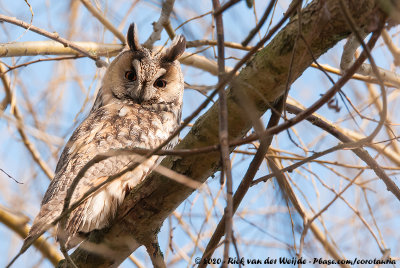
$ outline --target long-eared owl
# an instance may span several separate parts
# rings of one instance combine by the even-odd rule
[[[61,214],[67,191],[80,170],[92,159],[97,155],[106,153],[112,150],[142,148],[152,149],[158,146],[170,136],[179,125],[181,117],[182,100],[184,85],[183,77],[178,59],[184,51],[186,42],[184,36],[177,36],[166,50],[155,49],[152,51],[141,46],[138,39],[136,26],[132,24],[129,28],[127,38],[129,47],[120,53],[111,63],[106,71],[93,107],[87,117],[74,132],[65,147],[57,165],[54,178],[51,182],[42,201],[40,211],[35,220],[25,243],[40,233],[46,224],[50,223]],[[81,205],[71,212],[66,222],[66,227],[63,231],[58,225],[57,237],[66,242],[66,248],[72,248],[83,239],[80,234],[107,227],[110,221],[115,215],[118,206],[123,200],[127,192],[144,179],[160,161],[160,157],[155,155],[142,162],[139,166],[107,184],[84,201]],[[111,176],[117,174],[131,164],[139,161],[137,155],[117,154],[90,166],[78,183],[72,195],[71,204],[80,199],[82,195]],[[173,141],[167,147],[173,147]]]

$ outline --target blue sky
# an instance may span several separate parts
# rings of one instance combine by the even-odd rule
[[[50,146],[35,136],[30,136],[48,165],[54,170],[59,151],[74,129],[84,118],[90,108],[93,96],[100,83],[101,70],[97,70],[91,59],[79,59],[73,64],[61,66],[58,62],[45,62],[19,69],[18,77],[22,78],[22,82],[15,82],[14,74],[10,74],[18,102],[28,97],[34,105],[39,121],[44,120],[46,133],[55,136],[57,142]],[[239,248],[242,256],[249,258],[274,258],[295,256],[287,247],[293,244],[292,225],[283,200],[277,190],[277,184],[269,182],[251,188],[235,218],[235,233],[241,237]],[[0,205],[20,211],[32,218],[38,212],[40,201],[49,181],[38,167],[32,167],[31,157],[20,140],[13,123],[2,119],[0,123],[0,136],[3,141],[0,147],[0,167],[24,184],[16,184],[0,173]],[[377,247],[368,242],[371,236],[344,202],[338,201],[324,215],[326,224],[317,223],[320,228],[328,231],[340,245],[340,250],[348,257],[381,257]],[[317,174],[319,178],[306,170],[291,173],[292,178],[304,195],[297,188],[296,192],[303,203],[307,201],[320,209],[335,196],[330,191],[322,186],[323,182],[340,191],[346,181],[327,168],[314,164],[309,164],[305,167]],[[392,234],[399,223],[393,215],[397,215],[398,203],[385,189],[384,184],[378,181],[368,186],[375,217],[379,220],[387,247],[392,249],[392,255],[399,255],[398,234]],[[217,196],[220,188],[218,172],[200,192],[196,192],[177,209],[177,213],[183,216],[191,234],[214,231],[212,225],[206,224],[203,228],[204,212],[212,206],[212,197]],[[64,37],[69,29],[69,1],[53,1],[40,0],[30,2],[34,13],[33,24],[49,31],[56,31]],[[320,71],[310,68],[292,85],[290,96],[306,106],[310,105],[332,85]],[[241,42],[255,23],[253,11],[241,1],[224,16],[226,41]],[[176,217],[166,221],[160,233],[161,246],[169,261],[179,252],[180,248],[190,244],[191,239],[184,227],[179,227]],[[116,41],[82,6],[75,22],[77,41],[89,41],[110,43]],[[126,33],[129,22],[137,23],[141,42],[145,41],[152,31],[151,22],[158,20],[159,3],[155,1],[142,1],[131,13],[121,32]],[[328,136],[321,138],[322,132],[308,123],[302,123],[295,129],[302,140],[297,142],[307,144],[315,151],[323,150],[338,143],[335,139]],[[188,2],[176,0],[175,11],[178,16],[172,19],[173,28],[193,16],[211,11],[211,1]],[[0,42],[41,41],[47,38],[2,22],[0,30]],[[0,224],[0,250],[5,253],[0,255],[0,266],[5,265],[11,256],[16,253],[22,241],[11,233],[5,226]],[[211,33],[205,30],[212,23],[209,15],[185,25],[178,33],[184,33],[188,40],[211,38]],[[0,1],[0,13],[30,22],[31,14],[25,2],[20,1]],[[107,10],[107,17],[117,25],[121,22],[132,1],[99,1],[100,6]],[[217,78],[201,70],[183,66],[185,81],[190,84],[215,85]],[[243,176],[251,158],[236,154],[234,158],[233,172],[235,190]],[[184,98],[183,117],[189,115],[205,97],[193,90],[186,90]],[[351,81],[343,90],[357,104],[369,93],[363,83]],[[287,132],[283,132],[272,142],[275,148],[303,155],[310,155],[294,145],[288,138]],[[347,200],[361,210],[368,221],[372,223],[365,201],[361,200],[359,189],[353,188],[343,195]],[[51,267],[49,261],[40,262],[41,254],[32,248],[18,261],[15,267],[28,265],[32,267],[39,262],[41,267]],[[344,42],[340,42],[337,46],[321,57],[319,61],[338,68]],[[304,254],[308,257],[324,257],[321,249],[310,233],[306,239],[307,246]],[[335,161],[343,161],[348,164],[361,164],[349,150],[323,157]],[[318,112],[334,122],[348,115],[344,104],[340,102],[341,110],[337,114],[325,106]],[[380,67],[390,68],[389,54],[379,48],[374,53]],[[225,203],[223,193],[209,221],[216,223],[222,214]],[[0,59],[10,65],[32,60],[39,57],[5,58]],[[288,1],[279,1],[272,25],[279,19]],[[149,261],[144,250],[140,248],[134,255],[148,266]],[[170,223],[174,231],[174,252],[170,251],[168,243]],[[301,217],[294,217],[296,244],[299,239],[298,229],[302,227]],[[35,125],[35,119],[24,106],[25,121],[27,125]],[[268,1],[256,1],[257,14],[260,18]],[[226,54],[233,57],[242,57],[245,52],[227,49]],[[356,170],[335,168],[351,178],[357,174]],[[255,178],[269,173],[264,162]],[[188,263],[182,261],[173,267],[192,267],[194,258]],[[358,129],[350,119],[341,124],[349,128]],[[362,178],[375,179],[373,172],[367,170]],[[209,49],[201,54],[213,59],[213,50]],[[367,134],[372,127],[359,120]],[[237,60],[228,58],[226,65],[233,66]],[[128,259],[121,267],[134,267]],[[163,44],[168,38],[164,32],[159,44]],[[397,99],[388,108],[393,113]],[[202,253],[198,249],[192,253],[195,258]],[[200,244],[204,248],[208,239],[201,239]],[[218,250],[214,256],[222,258],[222,251]],[[388,89],[388,93],[395,97],[394,89]],[[269,113],[265,113],[264,122],[268,121]],[[56,80],[65,74],[65,81]],[[344,226],[350,227],[335,229],[336,225]],[[5,95],[1,89],[0,100]],[[392,179],[397,180],[395,170]],[[336,81],[339,76],[331,75]],[[5,115],[11,115],[8,108]],[[266,31],[267,24],[261,30]],[[381,162],[389,165],[388,161]],[[235,256],[233,249],[231,255]]]

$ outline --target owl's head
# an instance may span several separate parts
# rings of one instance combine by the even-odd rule
[[[135,24],[131,24],[127,34],[127,39],[129,48],[120,53],[112,62],[109,66],[103,78],[102,85],[93,108],[95,109],[101,106],[117,101],[121,101],[125,103],[134,103],[142,105],[163,104],[180,106],[182,102],[184,84],[183,77],[178,59],[184,52],[186,43],[185,39],[182,35],[176,36],[169,47],[161,51],[158,49],[150,50],[140,45]]]

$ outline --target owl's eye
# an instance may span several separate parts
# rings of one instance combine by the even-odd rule
[[[154,83],[154,86],[158,88],[162,88],[166,87],[167,83],[165,80],[161,79],[157,79]]]
[[[125,78],[131,81],[135,81],[137,78],[137,76],[135,72],[133,71],[127,71],[125,74]]]

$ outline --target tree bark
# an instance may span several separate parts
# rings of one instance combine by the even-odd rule
[[[123,204],[118,211],[116,220],[108,230],[102,230],[91,234],[90,239],[82,244],[71,256],[78,267],[102,267],[117,266],[133,252],[138,247],[156,236],[165,219],[194,191],[194,190],[160,175],[154,173],[126,197]],[[244,136],[252,126],[250,118],[241,100],[244,93],[249,101],[245,106],[254,104],[252,111],[258,117],[262,116],[277,99],[284,94],[289,70],[289,63],[298,33],[298,15],[295,15],[290,21],[273,39],[268,45],[256,54],[232,81],[228,93],[229,137],[230,141]],[[344,18],[339,6],[339,1],[333,0],[317,0],[311,2],[301,13],[302,33],[314,57],[318,58],[341,40],[347,37],[351,31]],[[179,157],[166,157],[161,164],[202,183],[220,168],[220,155],[218,151],[212,153]],[[218,103],[216,103],[202,116],[197,120],[189,133],[176,148],[183,149],[198,148],[218,144]],[[359,27],[366,27],[371,30],[371,22],[375,22],[379,15],[375,0],[346,0],[347,5]],[[297,43],[294,63],[292,67],[289,85],[299,77],[313,63],[313,58],[303,40],[299,39]],[[97,253],[92,251],[95,245],[102,249]]]

